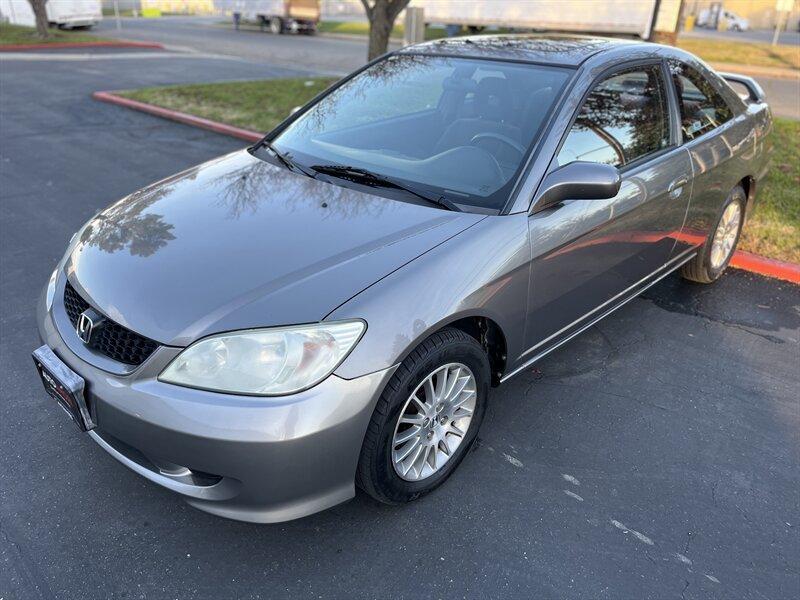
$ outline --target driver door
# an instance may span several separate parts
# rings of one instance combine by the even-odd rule
[[[661,61],[622,69],[602,78],[587,95],[551,166],[550,171],[576,160],[612,164],[621,171],[622,185],[616,197],[606,200],[570,200],[529,216],[529,226],[532,254],[528,318],[526,328],[526,351],[521,358],[528,361],[579,331],[632,294],[667,265],[682,226],[690,198],[691,164],[688,152],[679,146],[663,65]]]

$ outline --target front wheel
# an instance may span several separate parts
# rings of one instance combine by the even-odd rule
[[[744,189],[738,184],[729,194],[721,210],[714,227],[707,240],[696,257],[681,268],[681,275],[688,280],[701,283],[711,283],[717,280],[723,273],[727,267],[736,249],[743,225],[746,196]]]
[[[432,490],[446,480],[465,456],[476,436],[485,412],[490,380],[489,361],[483,348],[474,338],[458,329],[446,328],[430,336],[403,361],[388,383],[376,406],[362,447],[357,474],[357,485],[378,501],[392,504],[408,502]]]

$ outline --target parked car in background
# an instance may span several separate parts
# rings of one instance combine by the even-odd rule
[[[701,10],[698,15],[696,25],[700,27],[715,29],[721,28],[725,30],[738,31],[746,31],[750,28],[748,20],[726,9],[720,7],[715,10],[710,8]]]
[[[65,29],[82,28],[90,28],[102,20],[102,11],[101,0],[51,0],[45,5],[50,25]],[[0,0],[0,17],[13,24],[34,27],[36,23],[35,16],[28,0]]]
[[[214,4],[216,9],[232,13],[236,25],[241,21],[248,21],[257,23],[274,34],[289,33],[315,33],[320,17],[320,11],[319,0],[215,0]]]
[[[444,482],[467,454],[483,419],[491,388],[519,374],[675,270],[694,282],[713,283],[726,270],[769,163],[772,119],[760,87],[748,77],[732,76],[750,92],[744,99],[701,60],[677,48],[629,41],[565,36],[486,36],[448,39],[406,47],[363,67],[293,114],[257,144],[180,173],[134,193],[94,216],[76,233],[42,293],[37,318],[43,344],[33,356],[46,389],[89,436],[124,465],[208,512],[245,521],[272,522],[305,516],[353,497],[356,486],[383,503],[411,502]]]

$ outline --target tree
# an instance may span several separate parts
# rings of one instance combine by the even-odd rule
[[[368,60],[374,59],[387,51],[390,35],[396,18],[403,9],[408,5],[410,0],[360,0],[364,6],[370,24],[369,37]]]
[[[48,28],[48,20],[46,8],[46,4],[48,0],[29,0],[35,16],[36,22],[37,33],[40,38],[48,38],[50,35]]]

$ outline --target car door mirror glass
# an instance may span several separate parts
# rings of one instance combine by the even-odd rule
[[[533,212],[537,212],[569,199],[598,200],[613,198],[619,191],[621,184],[621,176],[619,171],[616,167],[605,164],[580,161],[572,162],[549,173],[543,181],[533,207]]]

